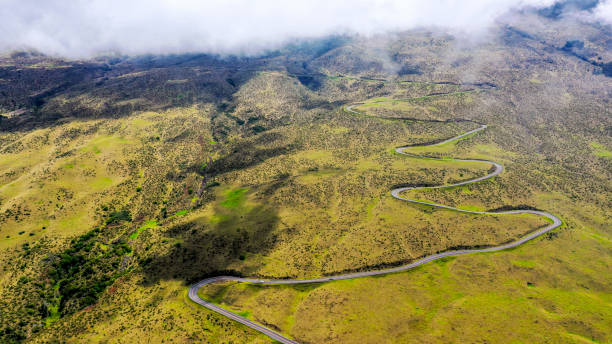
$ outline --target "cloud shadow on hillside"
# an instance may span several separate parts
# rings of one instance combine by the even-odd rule
[[[239,265],[249,256],[265,254],[276,245],[275,231],[279,222],[279,217],[275,209],[264,203],[252,205],[236,204],[215,204],[214,215],[209,218],[202,217],[170,227],[164,234],[168,239],[166,243],[170,248],[162,254],[149,256],[141,262],[145,275],[143,284],[148,285],[154,284],[161,280],[182,280],[188,284],[209,276],[224,274],[241,275],[231,267]],[[248,267],[242,271],[249,274]]]

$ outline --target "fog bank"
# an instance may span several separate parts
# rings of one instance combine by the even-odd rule
[[[47,54],[76,58],[84,58],[102,54],[117,53],[131,55],[198,52],[228,54],[252,54],[276,47],[292,39],[321,37],[332,34],[354,34],[369,35],[391,31],[435,27],[475,36],[486,31],[498,17],[509,11],[529,7],[543,8],[552,4],[553,0],[438,0],[426,1],[386,0],[311,0],[307,1],[237,0],[178,1],[162,0],[76,0],[72,1],[54,0],[0,0],[3,9],[0,13],[0,50],[4,52],[17,49],[34,49]],[[599,3],[592,15],[610,22],[610,1]]]

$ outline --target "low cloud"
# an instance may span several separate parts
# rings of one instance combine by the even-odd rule
[[[472,34],[482,33],[495,22],[496,18],[511,10],[526,7],[544,7],[552,4],[553,0],[438,0],[426,1],[386,0],[311,0],[307,1],[237,0],[176,1],[168,0],[73,0],[3,0],[0,15],[0,50],[33,49],[49,54],[77,58],[84,58],[103,54],[116,53],[132,55],[197,52],[228,54],[251,54],[275,47],[293,39],[322,37],[331,34],[354,34],[371,35],[390,31],[437,27]],[[593,13],[610,21],[610,2],[599,5]]]
[[[596,19],[601,21],[609,25],[612,25],[612,1],[606,1],[608,2],[603,2],[598,5],[593,11],[594,16]]]

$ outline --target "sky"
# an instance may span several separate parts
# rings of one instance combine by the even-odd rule
[[[131,55],[197,52],[227,54],[256,54],[295,39],[321,37],[332,34],[353,34],[368,35],[419,28],[441,28],[470,35],[477,35],[487,31],[501,15],[527,6],[538,7],[549,6],[554,0],[332,0],[198,0],[0,0],[0,51],[32,49],[51,55],[74,58],[85,58],[114,53]],[[608,23],[612,22],[612,0],[604,0],[595,8],[593,16]]]

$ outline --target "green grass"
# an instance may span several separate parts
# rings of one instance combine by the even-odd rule
[[[48,327],[59,320],[61,316],[58,310],[59,306],[58,304],[52,304],[48,306],[49,315],[45,320],[45,327]]]
[[[228,208],[235,208],[242,204],[244,201],[246,192],[249,190],[245,188],[238,188],[236,189],[228,190],[225,194],[225,200],[221,202],[221,206]]]
[[[155,220],[147,220],[144,225],[138,228],[135,232],[130,235],[130,239],[134,240],[135,239],[139,236],[140,233],[146,230],[150,229],[155,228],[158,226],[158,222]]]
[[[49,302],[48,307],[49,314],[45,319],[45,327],[49,327],[50,326],[61,318],[61,315],[59,311],[59,304],[60,300],[58,298],[54,298]],[[57,283],[53,286],[53,290],[56,291],[59,289],[59,283]]]
[[[459,209],[471,211],[484,211],[484,209],[478,206],[470,205],[460,205],[456,207]]]
[[[243,317],[248,318],[252,318],[252,312],[247,310],[238,312],[235,313]]]
[[[532,261],[520,260],[514,260],[516,261],[512,261],[512,264],[516,266],[522,267],[526,267],[530,268],[535,267],[536,263]]]
[[[611,151],[605,146],[601,144],[595,142],[591,142],[590,145],[593,149],[594,154],[599,157],[608,158],[608,159],[612,158],[612,151]]]
[[[185,210],[180,210],[176,212],[175,212],[173,216],[178,217],[178,216],[182,216],[188,213],[190,211],[187,209],[183,209]]]
[[[113,184],[113,180],[111,178],[102,176],[95,179],[90,183],[91,187],[95,189],[100,190],[107,188]]]

